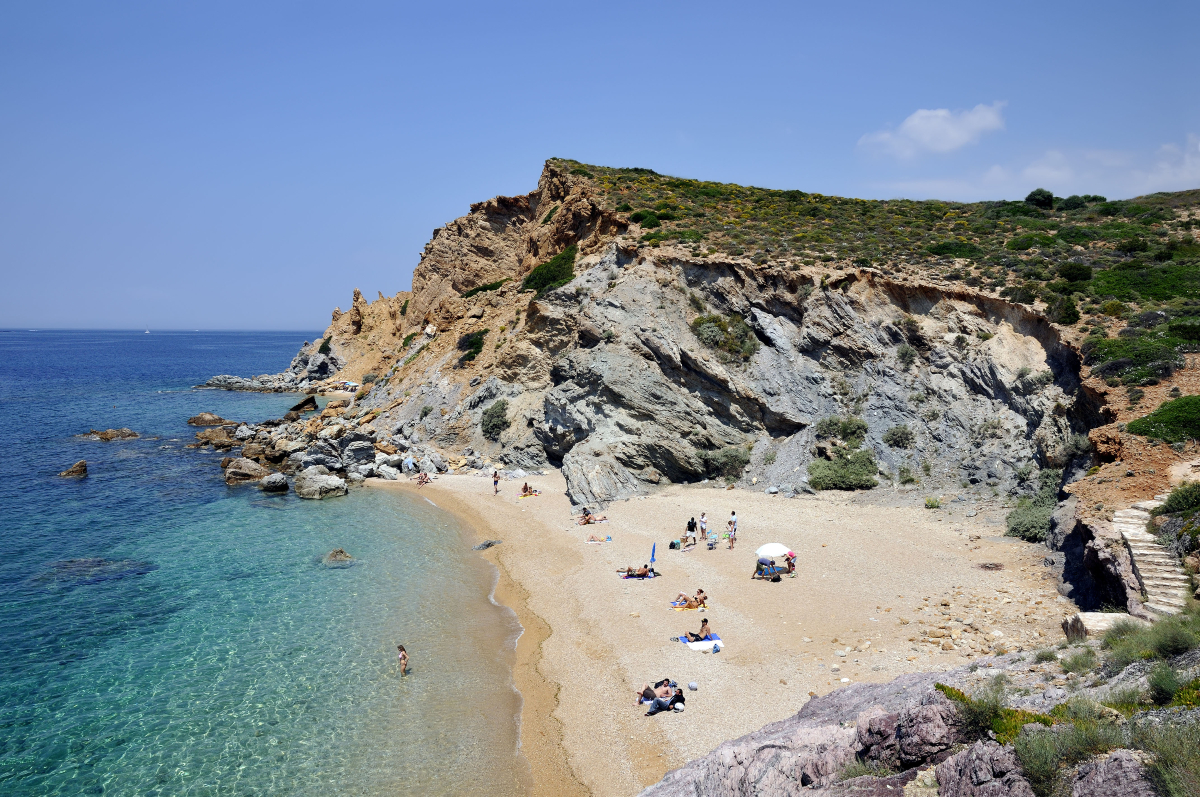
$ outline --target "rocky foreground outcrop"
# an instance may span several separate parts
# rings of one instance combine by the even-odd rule
[[[321,389],[333,375],[365,385],[352,407],[288,429],[288,440],[303,445],[309,463],[345,471],[372,464],[368,445],[348,452],[342,438],[365,424],[400,452],[420,448],[420,458],[475,459],[525,469],[561,467],[573,502],[595,505],[644,492],[654,485],[722,476],[789,495],[807,490],[808,464],[838,452],[819,440],[815,426],[824,418],[853,415],[867,422],[861,448],[869,451],[888,480],[919,478],[929,490],[966,483],[1014,495],[1034,493],[1037,467],[1079,467],[1090,461],[1077,441],[1101,420],[1098,400],[1080,387],[1078,355],[1051,322],[1027,307],[966,287],[924,283],[903,272],[835,264],[759,261],[668,245],[647,245],[607,207],[588,181],[550,162],[533,193],[472,205],[471,213],[437,230],[414,274],[413,291],[369,301],[356,291],[349,311],[337,310],[321,344],[307,344],[284,374],[247,380],[222,377],[208,384],[241,389]],[[539,296],[520,287],[532,268],[572,246],[578,253],[572,280]],[[736,346],[720,341],[720,326],[745,331]],[[483,415],[499,408],[501,421],[484,432]]]
[[[1067,690],[1045,687],[1039,692],[1036,680],[1028,678],[1028,663],[1018,654],[983,659],[972,666],[943,673],[907,674],[885,684],[859,683],[811,699],[795,716],[723,744],[709,754],[667,774],[661,782],[642,792],[642,797],[743,797],[750,795],[824,795],[828,797],[899,794],[911,797],[1030,797],[1035,793],[1012,746],[972,735],[957,704],[934,687],[938,682],[969,691],[1002,673],[1014,689],[1013,707],[1045,714],[1068,698]],[[1153,794],[1146,768],[1147,755],[1137,750],[1119,749],[1061,772],[1065,794],[1131,797]],[[1144,684],[1151,665],[1139,661],[1108,680],[1074,690],[1073,699],[1087,701],[1110,723],[1125,723],[1124,717],[1095,703],[1122,688]],[[1200,722],[1200,711],[1179,713],[1145,712],[1130,723]],[[843,778],[850,764],[863,764],[899,774]],[[1186,672],[1200,671],[1200,658],[1191,652],[1174,660],[1171,665]]]

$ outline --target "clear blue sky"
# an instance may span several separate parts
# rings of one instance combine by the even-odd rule
[[[1200,3],[1169,3],[608,3],[22,2],[2,0],[0,21],[0,327],[307,329],[324,327],[333,306],[347,307],[355,286],[371,297],[409,288],[413,266],[432,229],[466,212],[470,202],[533,189],[543,160],[553,156],[699,178],[863,197],[1020,198],[1033,188],[1121,197],[1200,186],[1200,106],[1195,63]]]

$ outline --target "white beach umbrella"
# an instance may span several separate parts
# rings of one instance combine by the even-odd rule
[[[756,555],[761,557],[776,558],[780,558],[784,557],[791,552],[791,549],[784,545],[779,543],[769,543],[762,546],[756,551]]]

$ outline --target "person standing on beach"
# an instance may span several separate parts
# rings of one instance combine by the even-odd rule
[[[707,522],[706,513],[702,512],[698,522],[699,535],[707,538]]]
[[[498,471],[494,471],[493,474],[494,495],[498,495],[499,489],[498,487],[499,479]]]
[[[409,659],[408,655],[403,645],[398,645],[398,657],[402,676],[406,675]]]
[[[738,527],[738,521],[736,511],[733,511],[727,525],[728,527],[729,549],[733,550],[736,538]]]

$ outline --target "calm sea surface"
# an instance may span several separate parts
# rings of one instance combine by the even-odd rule
[[[489,600],[496,573],[470,547],[467,531],[426,501],[370,489],[322,502],[267,496],[252,487],[227,488],[220,478],[219,455],[184,448],[195,432],[184,421],[204,409],[240,421],[280,417],[298,396],[195,390],[190,387],[217,373],[254,374],[281,371],[310,333],[161,333],[0,331],[0,478],[3,505],[0,538],[0,793],[7,795],[95,794],[144,795],[510,794],[522,792],[528,770],[517,753],[519,701],[511,682],[512,645],[520,629],[512,613]],[[105,443],[76,438],[79,432],[127,426],[142,434],[138,440]],[[356,557],[356,566],[333,570],[319,563],[324,554],[340,546]],[[82,458],[89,462],[87,479],[61,479],[55,474]],[[401,679],[395,663],[398,642],[413,655],[410,676]]]

